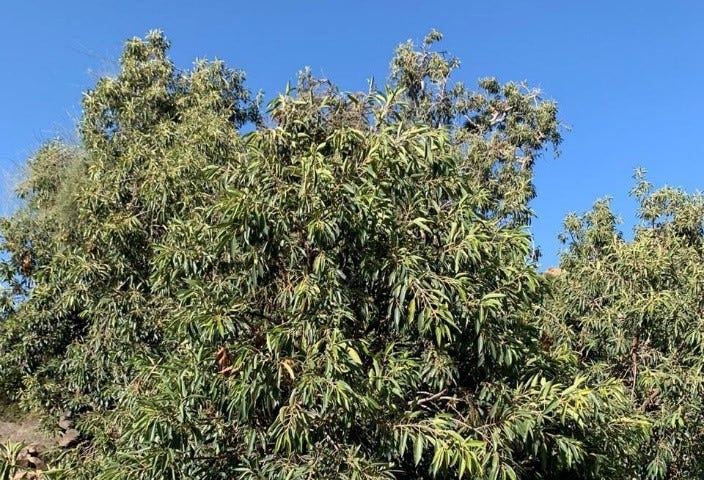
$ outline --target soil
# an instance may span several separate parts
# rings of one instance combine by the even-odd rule
[[[39,421],[35,419],[24,419],[19,422],[12,422],[0,421],[0,444],[4,444],[8,441],[17,442],[22,442],[28,444],[38,444],[47,446],[55,442],[43,433],[39,427]]]
[[[41,430],[39,419],[28,415],[10,405],[0,405],[0,445],[9,441],[18,442],[22,442],[28,444],[37,444],[47,446],[54,444],[55,440],[51,438]]]

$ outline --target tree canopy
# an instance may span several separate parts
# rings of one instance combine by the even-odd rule
[[[670,188],[655,190],[640,176],[632,194],[641,204],[641,222],[632,241],[625,240],[606,201],[598,202],[591,212],[566,218],[561,268],[549,275],[538,272],[530,235],[533,166],[546,149],[557,149],[562,134],[556,104],[525,85],[482,78],[474,89],[454,79],[459,60],[435,48],[442,36],[433,30],[419,47],[409,41],[397,47],[386,83],[347,93],[306,71],[264,108],[245,86],[244,74],[217,61],[198,61],[187,71],[177,69],[168,56],[169,43],[159,31],[126,42],[118,75],[103,78],[84,96],[79,145],[50,141],[28,161],[26,179],[17,191],[23,206],[0,223],[2,298],[0,317],[0,396],[51,417],[69,410],[76,418],[85,442],[57,459],[58,474],[71,479],[416,479],[701,478],[702,470],[701,278],[703,198]]]

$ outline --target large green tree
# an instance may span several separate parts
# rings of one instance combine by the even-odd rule
[[[15,300],[31,291],[29,301],[22,303],[18,313],[2,327],[23,340],[4,343],[0,351],[7,372],[8,396],[16,392],[15,372],[19,369],[31,374],[24,382],[40,381],[24,397],[36,395],[35,401],[45,405],[54,394],[57,402],[76,409],[109,407],[133,376],[132,361],[137,352],[151,352],[162,347],[162,309],[169,308],[167,298],[155,295],[150,283],[155,244],[165,235],[170,222],[205,202],[214,192],[201,173],[202,168],[224,160],[217,153],[243,123],[260,118],[242,85],[243,76],[218,62],[197,64],[191,73],[178,72],[166,55],[168,44],[161,34],[153,33],[144,41],[135,39],[126,44],[119,76],[103,79],[84,97],[84,116],[80,125],[81,145],[73,148],[53,142],[40,150],[28,165],[28,179],[18,190],[26,205],[2,224],[3,247],[10,255],[3,265]]]
[[[639,173],[632,193],[639,202],[639,222],[632,241],[626,241],[606,200],[597,202],[591,211],[582,216],[572,215],[566,219],[564,238],[569,247],[561,261],[563,273],[555,281],[556,291],[551,301],[546,303],[546,321],[556,346],[571,348],[579,354],[579,369],[591,378],[609,377],[621,380],[626,387],[634,412],[647,418],[654,432],[647,442],[640,444],[638,454],[622,460],[633,464],[636,478],[655,479],[695,479],[704,476],[702,396],[704,392],[703,360],[704,344],[704,324],[702,318],[702,286],[704,279],[704,198],[669,187],[656,190]]]
[[[548,348],[539,307],[551,287],[531,262],[530,221],[534,162],[544,149],[561,141],[556,105],[524,86],[485,78],[475,91],[450,78],[460,62],[432,49],[441,36],[432,31],[419,50],[409,42],[398,47],[387,84],[348,94],[304,71],[297,84],[271,102],[264,121],[243,85],[242,75],[218,62],[196,64],[191,72],[177,71],[167,56],[168,43],[160,33],[127,42],[117,77],[104,78],[85,96],[80,148],[65,168],[71,175],[51,177],[48,188],[39,182],[27,205],[28,216],[63,215],[59,229],[49,221],[30,227],[22,244],[42,246],[33,254],[29,296],[0,327],[15,332],[0,339],[0,368],[16,373],[4,386],[11,395],[20,380],[25,405],[74,410],[92,446],[64,457],[68,478],[139,479],[178,478],[343,478],[352,479],[489,478],[613,478],[630,470],[619,458],[629,453],[643,430],[627,392],[616,378],[580,375],[573,350]],[[8,271],[22,267],[21,251],[8,242]],[[2,236],[11,240],[22,218],[7,219]],[[246,136],[238,131],[248,121],[254,126]]]

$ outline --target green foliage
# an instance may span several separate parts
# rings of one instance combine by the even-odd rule
[[[0,281],[2,285],[0,292],[0,338],[4,339],[0,345],[0,363],[3,373],[0,377],[0,395],[5,399],[14,398],[20,385],[22,374],[35,370],[37,366],[49,361],[62,352],[69,340],[75,336],[76,326],[64,323],[52,324],[40,315],[13,315],[17,310],[25,307],[22,301],[32,292],[37,280],[37,273],[59,254],[65,245],[76,242],[75,229],[75,188],[82,184],[85,165],[81,150],[55,141],[43,146],[28,163],[26,180],[19,186],[17,192],[24,205],[8,218],[0,219],[0,247],[5,254],[0,262]]]
[[[18,469],[18,457],[24,446],[21,442],[11,442],[9,441],[4,444],[0,445],[0,480],[10,480]]]
[[[416,50],[410,41],[399,46],[391,63],[391,80],[404,100],[403,119],[439,128],[445,126],[452,130],[458,147],[465,149],[463,153],[464,168],[472,174],[465,177],[466,187],[473,192],[484,192],[484,196],[475,198],[475,206],[485,215],[511,222],[512,226],[520,227],[529,223],[532,216],[527,203],[535,197],[533,182],[533,168],[535,159],[549,142],[556,148],[561,140],[556,103],[540,99],[540,92],[522,84],[508,83],[503,85],[493,78],[482,79],[479,83],[480,91],[471,91],[461,82],[452,82],[451,75],[460,65],[459,59],[431,49],[443,37],[438,31],[431,31],[425,39],[422,49]]]
[[[3,281],[8,287],[0,327],[0,386],[6,398],[19,397],[25,407],[52,412],[70,409],[89,443],[59,459],[66,479],[238,478],[243,479],[458,479],[658,478],[679,461],[681,478],[697,477],[699,337],[689,328],[697,317],[695,259],[701,236],[701,201],[676,191],[653,192],[639,186],[644,224],[631,245],[622,239],[606,203],[566,222],[571,248],[562,261],[566,274],[553,280],[537,273],[530,259],[534,161],[561,140],[556,105],[525,86],[485,78],[474,91],[451,79],[460,61],[433,48],[442,35],[432,31],[419,50],[410,42],[397,47],[387,84],[348,94],[306,72],[261,114],[244,85],[243,74],[216,62],[197,62],[191,71],[178,71],[167,57],[168,42],[158,31],[126,43],[118,76],[101,79],[85,96],[79,148],[50,142],[29,162],[23,208],[0,224]],[[689,270],[671,273],[682,253],[687,245]],[[646,254],[657,245],[670,260]],[[684,394],[693,403],[676,409]],[[627,345],[638,337],[635,356]]]
[[[567,218],[565,239],[569,239],[569,248],[562,260],[563,275],[556,281],[557,291],[547,308],[555,321],[553,325],[557,344],[566,344],[579,354],[581,370],[591,378],[619,378],[626,387],[634,411],[646,418],[652,426],[653,434],[631,461],[638,478],[701,478],[704,473],[704,458],[702,454],[702,376],[703,328],[701,313],[701,292],[704,252],[703,243],[704,198],[667,187],[654,191],[639,172],[633,194],[640,203],[640,223],[631,242],[624,241],[606,201],[598,202],[592,211],[581,217],[575,215]]]
[[[175,475],[208,478],[223,474],[245,478],[327,477],[334,478],[393,478],[394,472],[479,476],[495,451],[486,442],[481,418],[470,418],[496,389],[487,379],[514,374],[530,354],[535,327],[524,312],[539,295],[538,277],[525,260],[530,247],[527,235],[479,212],[473,197],[487,194],[466,189],[463,153],[448,131],[403,121],[404,101],[395,88],[352,99],[307,77],[297,89],[271,103],[270,116],[280,120],[279,127],[252,132],[225,166],[207,169],[222,186],[221,197],[197,219],[169,233],[155,260],[156,277],[180,279],[168,281],[178,301],[169,315],[172,338],[179,339],[178,347],[159,364],[141,369],[149,374],[114,417],[124,428],[118,447],[125,452],[140,451],[155,462],[124,461],[110,466],[105,478],[118,478],[128,468],[136,479]],[[518,467],[508,458],[492,467],[508,476]],[[209,252],[196,265],[180,252]],[[356,117],[345,110],[365,105]],[[213,361],[217,351],[223,358],[219,366]]]
[[[137,355],[158,350],[161,345],[161,309],[168,308],[168,300],[153,296],[150,286],[153,244],[163,236],[172,217],[199,207],[213,192],[199,171],[218,157],[217,153],[235,132],[233,126],[258,118],[241,85],[242,74],[227,69],[220,62],[199,62],[189,74],[178,73],[166,56],[168,44],[161,34],[153,33],[144,41],[137,39],[127,42],[119,76],[103,79],[85,97],[81,152],[55,143],[43,148],[29,166],[30,178],[20,193],[29,201],[20,215],[8,220],[2,235],[12,259],[9,263],[24,295],[29,281],[37,281],[28,302],[22,304],[20,315],[3,325],[12,339],[7,352],[2,351],[5,365],[32,373],[24,400],[32,406],[63,403],[74,409],[99,409],[111,406],[121,388],[133,378],[132,359]],[[23,254],[21,248],[27,249],[36,268],[29,280],[22,274]]]

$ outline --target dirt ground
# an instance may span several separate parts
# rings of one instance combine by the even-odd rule
[[[27,444],[38,444],[48,446],[54,443],[55,441],[41,432],[38,419],[25,418],[14,422],[0,420],[0,444],[10,441],[17,442],[23,442]]]

